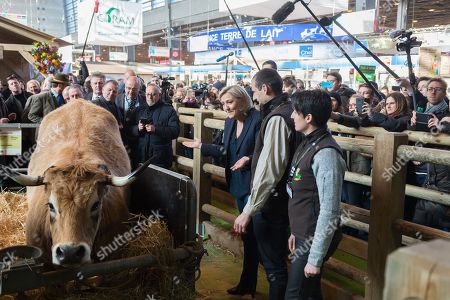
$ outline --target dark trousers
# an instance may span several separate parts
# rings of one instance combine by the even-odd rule
[[[269,284],[269,300],[280,300],[284,299],[287,282],[287,266],[286,262],[287,254],[288,228],[288,215],[270,214],[264,212],[260,212],[252,217],[253,221],[255,235],[258,246],[261,261],[264,267]]]
[[[244,290],[252,291],[256,290],[257,280],[259,261],[259,257],[256,238],[255,238],[253,226],[253,221],[250,221],[246,229],[246,233],[242,234],[241,237],[243,241],[244,251],[243,269],[241,275],[239,283],[239,287]],[[236,199],[237,204],[240,214],[247,203],[248,195],[245,195],[237,198]]]
[[[313,277],[306,278],[304,274],[304,269],[307,263],[309,252],[305,253],[301,253],[301,251],[297,251],[299,255],[293,255],[291,259],[291,268],[289,274],[287,287],[286,291],[285,300],[322,300],[321,289],[321,273]],[[303,240],[296,238],[296,244],[295,242],[296,249],[302,249]]]

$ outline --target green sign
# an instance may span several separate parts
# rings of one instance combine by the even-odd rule
[[[361,65],[359,67],[360,69],[369,81],[375,81],[375,72],[376,68],[375,66]],[[365,82],[364,80],[358,72],[357,71],[356,77],[356,81],[360,83],[364,83]]]

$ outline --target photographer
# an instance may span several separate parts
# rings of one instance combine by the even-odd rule
[[[172,106],[161,101],[161,90],[157,85],[149,84],[146,89],[146,103],[137,108],[135,123],[133,127],[133,134],[138,137],[138,162],[142,163],[154,156],[153,164],[167,169],[171,167],[173,159],[172,140],[177,138],[179,134],[179,125],[177,113]]]

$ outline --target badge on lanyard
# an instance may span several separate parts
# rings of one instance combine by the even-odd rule
[[[297,168],[295,171],[293,178],[293,181],[300,181],[302,178],[302,176],[300,172],[300,168]]]

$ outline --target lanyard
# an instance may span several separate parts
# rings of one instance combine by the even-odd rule
[[[310,144],[308,148],[304,151],[303,152],[299,158],[297,157],[300,155],[296,155],[296,157],[292,160],[296,162],[293,164],[292,165],[289,175],[288,179],[288,183],[292,182],[292,179],[294,176],[295,171],[298,167],[301,161],[310,150],[315,146],[324,138],[330,133],[326,132]]]

